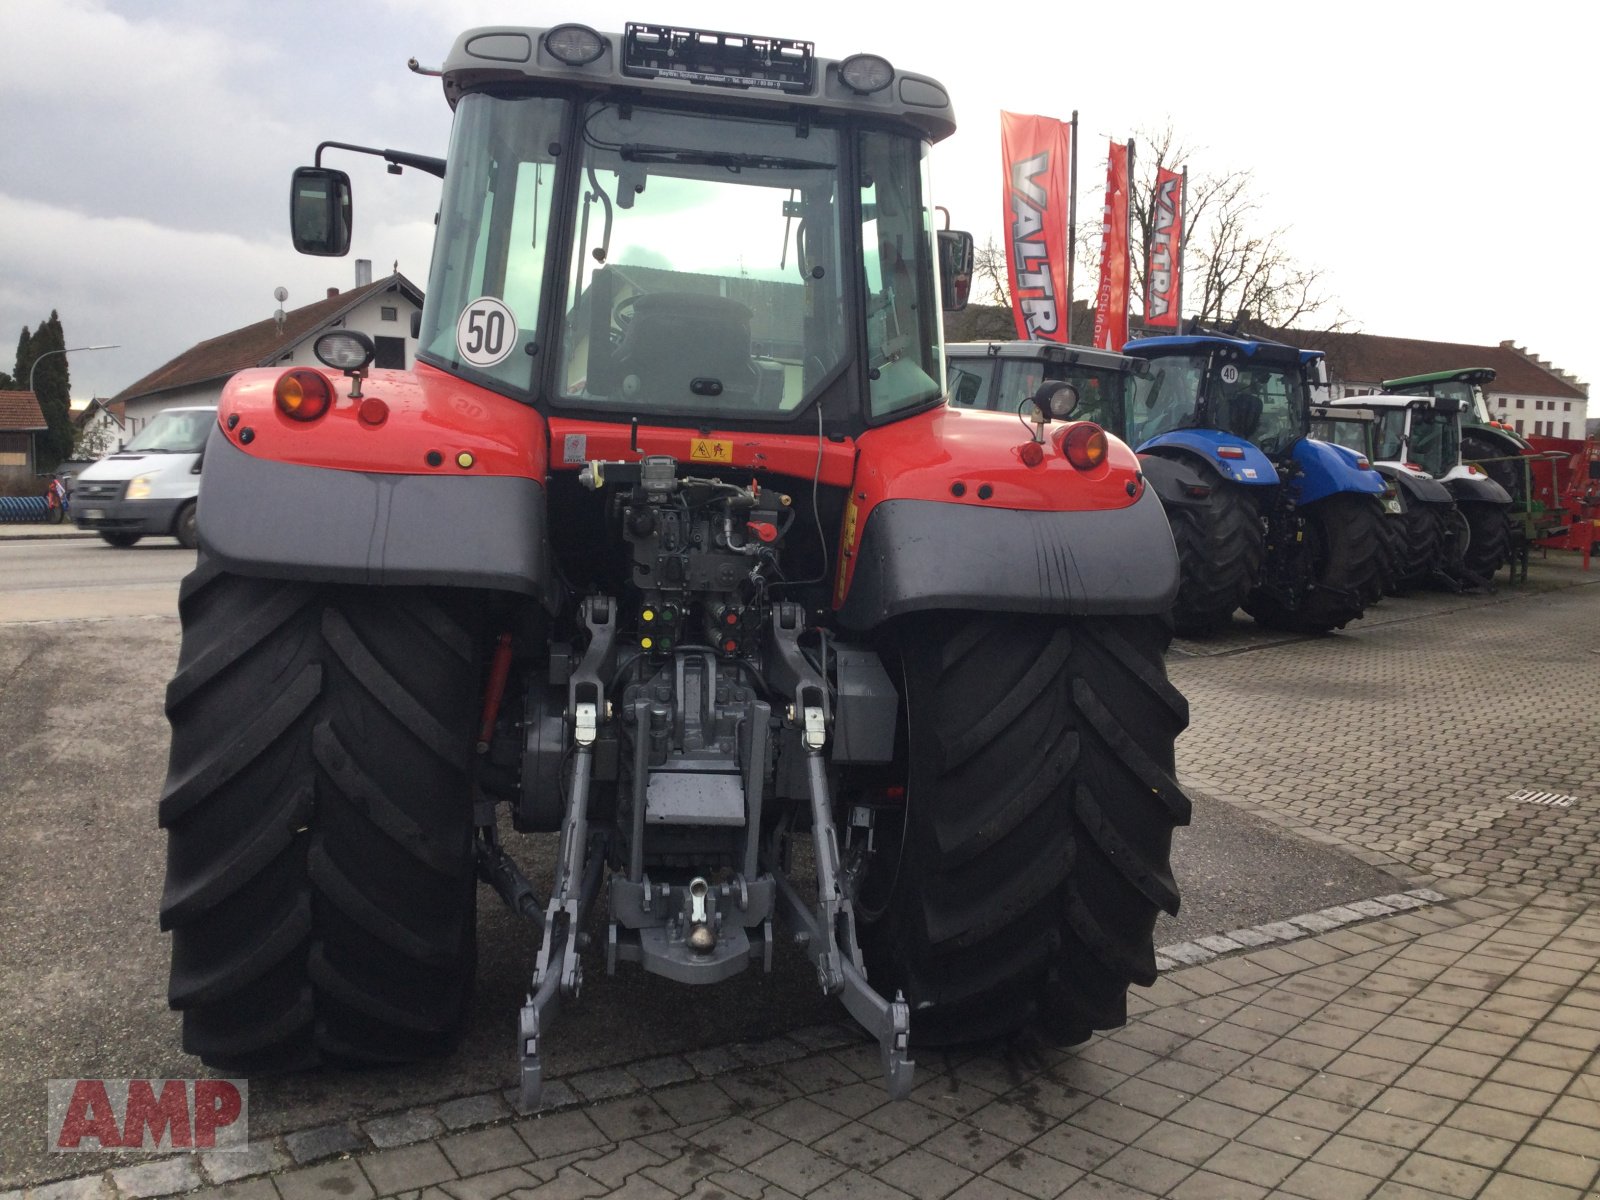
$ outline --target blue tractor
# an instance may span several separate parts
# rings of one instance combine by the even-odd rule
[[[1180,559],[1181,581],[1172,616],[1178,632],[1193,636],[1215,632],[1242,606],[1263,626],[1305,632],[1328,632],[1362,616],[1384,594],[1383,533],[1385,482],[1360,452],[1310,438],[1311,390],[1324,381],[1323,354],[1273,342],[1199,333],[1134,340],[1123,351],[1147,365],[1136,378],[1128,408],[1127,439],[1142,459],[1142,469],[1165,504]]]

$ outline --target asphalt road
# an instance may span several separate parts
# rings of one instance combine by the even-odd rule
[[[205,1070],[179,1048],[179,1019],[164,1005],[167,945],[155,922],[165,853],[154,810],[165,768],[167,730],[161,704],[178,648],[177,583],[194,558],[165,540],[116,551],[95,540],[0,543],[0,791],[7,815],[0,829],[0,1025],[0,1189],[96,1168],[90,1159],[45,1154],[44,1081],[51,1078],[193,1076]],[[843,1008],[819,995],[810,965],[795,950],[782,954],[772,977],[749,974],[715,988],[691,989],[628,970],[611,979],[592,961],[580,1004],[565,1009],[546,1040],[552,1076],[755,1037],[843,1016]],[[447,1061],[392,1071],[333,1072],[251,1081],[252,1129],[270,1134],[505,1086],[514,1080],[513,1030],[536,948],[531,928],[510,918],[490,891],[480,888],[478,992],[467,1042]],[[1197,795],[1194,824],[1177,835],[1173,866],[1185,895],[1183,915],[1158,927],[1158,945],[1396,890],[1397,880],[1334,850],[1299,840],[1222,802]],[[512,837],[509,846],[540,883],[549,857],[549,839]]]
[[[0,622],[163,616],[175,614],[179,580],[194,566],[195,555],[170,538],[149,538],[127,548],[113,548],[95,535],[31,540],[0,540]]]

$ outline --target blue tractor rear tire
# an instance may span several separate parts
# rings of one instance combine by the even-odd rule
[[[1175,633],[1187,637],[1209,637],[1230,622],[1234,612],[1241,606],[1259,577],[1264,553],[1264,533],[1256,503],[1244,487],[1226,481],[1208,468],[1199,468],[1212,487],[1211,494],[1197,503],[1171,506],[1167,513],[1179,559],[1180,587],[1171,612]]]

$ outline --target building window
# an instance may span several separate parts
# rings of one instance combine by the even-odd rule
[[[1524,399],[1520,397],[1516,399],[1515,407],[1520,410],[1524,408]]]
[[[374,365],[379,368],[403,370],[406,366],[406,339],[402,338],[380,336],[375,339],[375,354]]]
[[[1562,410],[1564,412],[1571,412],[1571,402],[1564,402]]]
[[[1562,438],[1570,438],[1570,422],[1563,421],[1562,426]]]
[[[1498,407],[1502,409],[1506,408],[1507,404],[1506,398],[1502,396],[1503,397],[1498,397],[1496,402]]]
[[[382,306],[380,310],[381,319],[386,322],[394,322],[398,320],[398,309],[394,306]]]
[[[1544,402],[1541,400],[1535,400],[1535,410],[1543,410],[1544,406]]]
[[[1524,421],[1520,418],[1515,421],[1516,432],[1520,433],[1524,433]]]

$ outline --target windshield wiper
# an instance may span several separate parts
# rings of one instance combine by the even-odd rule
[[[634,143],[619,146],[620,157],[626,162],[665,163],[692,165],[723,166],[735,170],[746,168],[763,169],[831,169],[837,165],[831,162],[773,155],[706,150]]]

